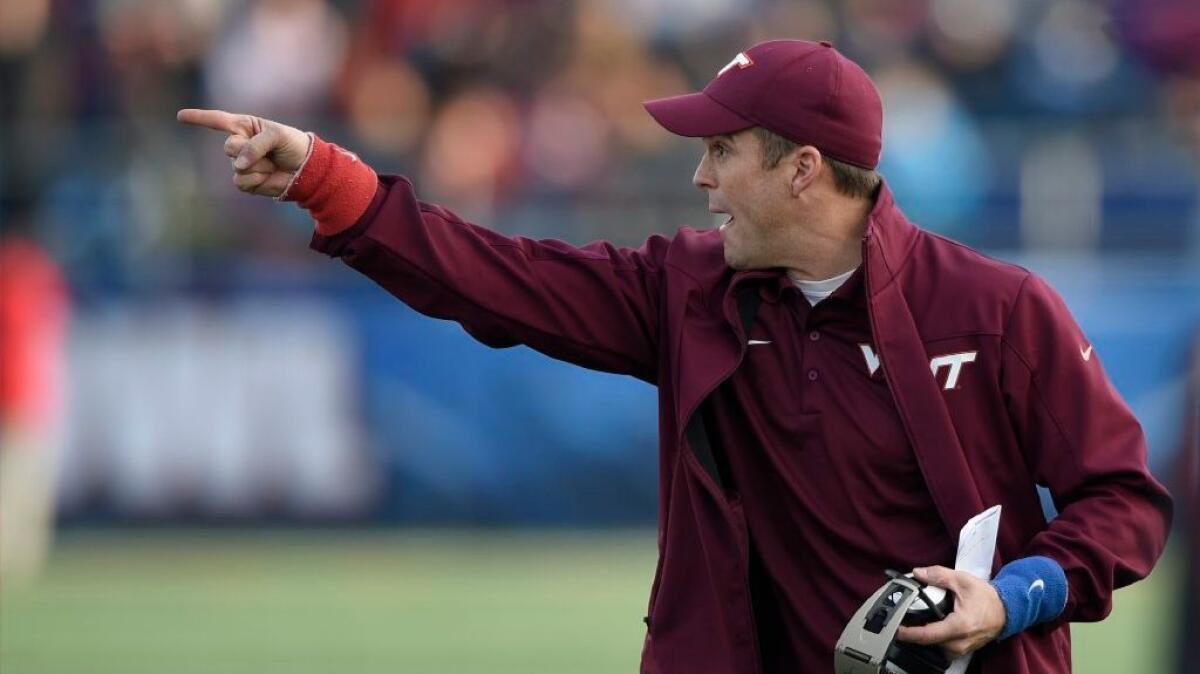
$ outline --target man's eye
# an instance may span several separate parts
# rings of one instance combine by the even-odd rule
[[[720,144],[714,144],[711,149],[712,153],[717,156],[722,156],[726,154],[726,147]]]

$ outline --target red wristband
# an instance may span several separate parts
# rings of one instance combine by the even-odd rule
[[[310,134],[311,139],[309,155],[278,200],[294,201],[310,212],[316,223],[316,232],[327,236],[335,234],[352,226],[368,208],[378,186],[377,176],[373,169],[360,160],[356,155],[334,144],[322,140],[314,134]]]

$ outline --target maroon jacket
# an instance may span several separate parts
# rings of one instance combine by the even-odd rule
[[[902,216],[885,185],[878,198],[862,245],[874,349],[948,536],[987,505],[1004,504],[996,564],[1033,554],[1058,560],[1067,573],[1070,601],[1059,620],[985,647],[974,666],[987,674],[1070,672],[1069,620],[1095,621],[1108,615],[1113,590],[1146,576],[1164,547],[1171,511],[1169,496],[1147,471],[1144,435],[1057,294],[1033,274],[917,228]],[[408,180],[384,176],[366,212],[352,227],[331,236],[315,235],[312,247],[341,259],[423,314],[458,321],[473,336],[493,348],[523,344],[556,358],[599,370],[632,375],[659,387],[660,449],[659,560],[651,592],[641,671],[647,674],[761,672],[747,581],[748,533],[738,494],[721,490],[685,438],[687,423],[704,399],[737,368],[747,348],[738,313],[738,294],[764,291],[783,270],[735,272],[725,265],[719,233],[682,228],[673,238],[654,235],[636,250],[599,242],[576,248],[562,242],[509,238],[463,221],[446,209],[418,201]],[[953,397],[930,375],[932,355],[976,350],[971,377],[962,377]],[[1048,486],[1061,514],[1047,525],[1034,485]],[[722,438],[723,451],[739,452],[738,437]],[[830,615],[827,619],[843,626],[850,615]]]

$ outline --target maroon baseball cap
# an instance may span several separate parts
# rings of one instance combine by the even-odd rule
[[[795,40],[769,40],[736,55],[701,92],[648,101],[643,106],[663,127],[678,135],[696,137],[728,134],[759,125],[798,143],[812,145],[826,155],[852,165],[873,170],[878,165],[882,142],[882,104],[878,91],[863,69],[834,49],[830,43]]]

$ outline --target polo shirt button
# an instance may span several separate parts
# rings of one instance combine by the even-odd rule
[[[811,341],[818,341],[820,338],[820,334],[819,332],[814,330],[815,331],[810,332],[809,337]]]
[[[814,369],[810,369],[807,374],[809,381],[816,381],[818,378],[818,372]]]

